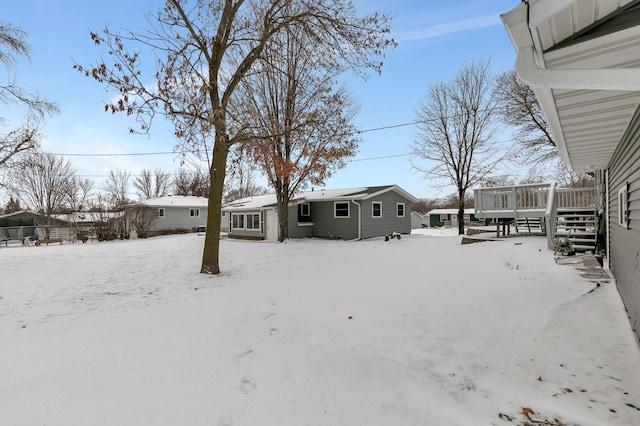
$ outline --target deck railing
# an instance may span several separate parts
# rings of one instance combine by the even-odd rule
[[[538,184],[521,185],[505,187],[484,188],[474,190],[474,199],[475,213],[476,217],[499,218],[509,218],[524,217],[524,213],[536,212],[535,216],[539,217],[543,217],[547,207],[549,194],[552,183]]]
[[[513,219],[521,217],[539,217],[544,219],[549,248],[553,245],[558,209],[598,209],[598,199],[595,188],[557,188],[555,183],[543,184],[518,185],[507,187],[484,188],[474,190],[474,196],[475,216],[479,218]]]
[[[557,207],[561,209],[564,208],[581,208],[598,209],[596,191],[594,187],[590,187],[588,188],[562,188],[558,189],[556,194],[557,200]]]

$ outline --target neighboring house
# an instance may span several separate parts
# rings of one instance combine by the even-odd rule
[[[44,225],[46,219],[41,215],[36,213],[24,211],[0,215],[0,237],[5,238],[20,238],[36,236],[40,239],[45,239],[45,228],[49,227],[49,238],[56,238],[69,239],[70,233],[69,221],[54,217],[50,217],[48,226]]]
[[[452,226],[457,227],[458,215],[458,209],[433,209],[426,214],[426,221],[427,226],[431,227]],[[474,208],[464,209],[464,221],[465,225],[469,225],[473,222],[478,222],[474,215]]]
[[[420,229],[426,227],[428,227],[428,220],[427,216],[415,211],[411,211],[411,229]]]
[[[287,211],[289,226],[289,238],[318,237],[322,238],[359,239],[388,235],[394,232],[407,234],[411,232],[411,205],[419,200],[396,185],[332,190],[322,190],[299,193],[293,196]],[[269,194],[241,199],[227,204],[223,208],[223,215],[229,219],[229,236],[239,238],[278,240],[278,218],[276,194]]]
[[[604,247],[608,265],[629,315],[632,326],[637,336],[640,327],[640,187],[640,0],[596,0],[586,1],[532,0],[521,4],[501,17],[517,53],[516,71],[521,79],[532,87],[547,119],[562,159],[570,170],[592,172],[597,180],[598,193],[602,195],[600,211],[601,225],[607,230]]]
[[[164,196],[142,201],[142,204],[157,209],[158,213],[158,218],[152,222],[151,230],[202,230],[206,228],[208,207],[208,199],[204,197],[190,196]]]

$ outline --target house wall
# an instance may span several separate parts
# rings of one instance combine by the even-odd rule
[[[222,211],[221,214],[221,224],[220,228],[221,232],[228,232],[230,227],[230,213],[226,211]]]
[[[417,212],[413,211],[415,212],[411,212],[411,228],[414,229],[419,229],[423,228],[423,222],[425,222],[429,219],[426,217]]]
[[[389,191],[372,198],[361,201],[362,211],[362,238],[369,238],[378,236],[389,235],[394,232],[408,234],[411,232],[411,218],[410,214],[411,208],[411,202],[393,191]],[[375,202],[382,202],[382,217],[376,218],[373,217],[372,207]],[[404,203],[404,217],[397,217],[397,203]]]
[[[151,227],[152,230],[181,229],[190,229],[202,226],[206,226],[207,220],[207,209],[200,207],[164,207],[165,213],[165,217],[159,217],[152,222]],[[189,214],[190,208],[199,208],[199,217],[191,217]]]
[[[311,217],[314,224],[312,233],[314,237],[325,238],[329,238],[332,236],[336,238],[347,239],[354,239],[358,237],[358,207],[349,201],[350,205],[350,218],[334,218],[334,201],[328,201],[326,202],[315,202],[311,204]]]
[[[609,234],[610,242],[609,265],[630,318],[632,327],[638,336],[640,329],[640,186],[640,109],[636,114],[623,140],[616,150],[609,165]],[[629,214],[629,223],[628,228],[618,224],[618,189],[629,184],[628,196]]]
[[[309,237],[313,235],[313,226],[300,226],[298,220],[298,205],[293,205],[288,207],[288,224],[289,238],[302,238]],[[308,218],[312,224],[313,222],[313,213],[314,208],[311,205],[310,212],[311,216]]]

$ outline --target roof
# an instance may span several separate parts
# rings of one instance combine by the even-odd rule
[[[561,156],[566,165],[574,171],[586,171],[607,168],[614,152],[624,135],[640,103],[640,29],[640,0],[532,0],[527,3],[522,3],[501,17],[517,53],[516,70],[521,80],[531,86],[544,112]]]
[[[43,224],[45,221],[44,217],[40,214],[34,212],[24,211],[23,210],[0,215],[0,226],[4,227],[19,226],[34,226]],[[51,225],[58,225],[68,223],[63,219],[61,219],[52,214],[49,221]]]
[[[193,207],[206,208],[208,205],[208,198],[195,196],[180,196],[170,195],[168,196],[154,198],[142,201],[142,204],[152,207]]]
[[[418,202],[416,198],[396,185],[389,185],[385,186],[367,187],[302,192],[295,195],[291,200],[292,204],[296,204],[310,202],[352,200],[364,200],[378,196],[389,191],[393,191],[399,194],[413,202]],[[268,194],[257,196],[244,198],[226,204],[222,210],[254,210],[276,206],[277,202],[276,194]]]

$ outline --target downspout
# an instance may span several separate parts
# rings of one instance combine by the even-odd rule
[[[609,175],[609,169],[605,169],[605,182],[606,200],[605,213],[606,247],[606,266],[605,264],[606,269],[609,269],[610,259],[610,198]]]
[[[357,206],[358,206],[358,237],[353,241],[361,240],[362,238],[362,231],[361,226],[362,228],[361,217],[361,204],[352,199],[351,202]]]
[[[605,90],[640,91],[640,69],[636,68],[583,69],[549,69],[538,66],[535,57],[535,51],[532,45],[519,47],[515,67],[519,78],[525,83],[535,88],[587,90]]]

